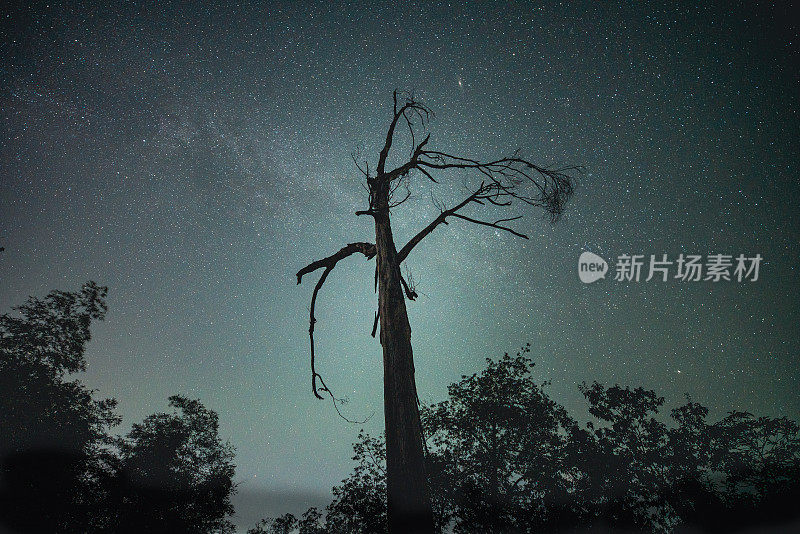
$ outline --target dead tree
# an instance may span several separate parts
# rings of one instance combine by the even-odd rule
[[[338,262],[354,254],[361,254],[368,259],[376,258],[375,284],[378,295],[378,308],[373,329],[373,337],[379,323],[384,366],[384,403],[387,461],[388,519],[390,533],[431,533],[435,528],[425,470],[424,438],[422,434],[415,381],[411,334],[405,299],[414,300],[417,295],[401,274],[400,265],[422,240],[439,226],[454,220],[485,226],[527,239],[525,235],[507,225],[522,215],[488,220],[473,213],[478,210],[487,212],[518,205],[526,205],[543,208],[555,223],[572,193],[572,174],[577,168],[550,168],[538,166],[517,154],[485,162],[429,148],[430,134],[425,135],[432,112],[413,96],[400,96],[395,90],[393,115],[373,173],[368,164],[355,163],[365,178],[370,201],[367,209],[356,212],[356,216],[368,216],[374,218],[375,242],[353,242],[332,255],[309,264],[297,273],[298,285],[304,275],[322,269],[322,273],[312,293],[310,311],[311,371],[313,393],[317,397],[329,396],[336,406],[337,400],[317,371],[314,346],[315,306],[319,291]],[[413,172],[435,184],[446,172],[452,170],[473,174],[474,182],[463,198],[448,208],[436,201],[441,213],[397,251],[392,233],[391,218],[394,209],[408,199],[408,178]],[[398,125],[407,130],[410,146],[408,160],[395,168],[387,169],[387,160],[398,132]]]

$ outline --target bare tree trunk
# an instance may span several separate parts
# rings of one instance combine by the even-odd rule
[[[379,211],[375,214],[380,326],[380,339],[383,349],[384,371],[384,403],[386,436],[388,512],[389,534],[420,533],[434,533],[434,523],[428,483],[426,479],[424,448],[415,382],[411,333],[401,282],[400,268],[391,228],[388,209]]]
[[[426,474],[424,444],[415,383],[411,332],[404,298],[413,300],[417,295],[401,276],[400,265],[420,242],[436,228],[451,218],[504,231],[521,238],[528,237],[505,224],[520,219],[521,215],[489,221],[462,213],[467,206],[506,207],[516,202],[546,209],[555,223],[572,193],[571,171],[576,167],[556,168],[541,167],[516,155],[485,162],[428,148],[430,133],[418,142],[419,127],[424,131],[432,112],[411,95],[398,97],[397,90],[393,94],[393,116],[373,174],[367,161],[363,167],[356,161],[356,165],[365,177],[369,192],[369,207],[354,214],[373,216],[375,223],[376,239],[374,244],[362,242],[350,243],[334,254],[311,263],[296,273],[300,285],[303,275],[324,269],[312,293],[309,320],[312,390],[317,399],[329,396],[338,413],[337,400],[316,370],[314,345],[315,305],[318,293],[332,270],[340,260],[360,252],[369,260],[377,255],[378,314],[384,363],[384,401],[386,432],[388,513],[389,534],[430,534],[436,531]],[[412,171],[438,183],[432,174],[446,170],[472,171],[482,180],[464,200],[448,209],[437,204],[440,214],[413,237],[398,251],[393,240],[389,212],[409,199],[410,191],[401,199],[389,200]],[[386,164],[398,124],[407,126],[411,142],[409,160],[388,172]]]

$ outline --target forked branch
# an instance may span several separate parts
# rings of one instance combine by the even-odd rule
[[[497,199],[504,197],[505,193],[499,192],[495,184],[488,184],[484,182],[471,194],[458,204],[449,209],[442,209],[440,214],[430,223],[407,242],[398,253],[397,258],[398,263],[402,263],[414,248],[437,227],[441,224],[448,224],[447,217],[455,217],[473,223],[490,227],[507,232],[521,238],[528,239],[528,236],[500,223],[514,221],[523,217],[518,216],[500,219],[493,222],[484,221],[463,215],[458,211],[473,203],[483,205],[485,200],[500,205],[506,205]]]
[[[377,176],[382,177],[385,173],[385,167],[388,156],[393,143],[396,128],[398,123],[401,119],[406,123],[412,142],[412,151],[411,160],[415,160],[417,156],[416,152],[421,150],[427,142],[427,138],[417,146],[415,128],[417,121],[424,129],[429,119],[433,114],[429,108],[414,98],[414,95],[408,95],[403,103],[398,108],[398,92],[395,90],[393,94],[394,107],[393,108],[393,117],[388,130],[384,145],[379,154],[377,169]],[[398,173],[395,177],[400,176]]]

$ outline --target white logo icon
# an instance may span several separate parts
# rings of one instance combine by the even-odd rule
[[[603,258],[591,252],[585,251],[580,255],[578,265],[580,280],[584,283],[592,283],[602,278],[604,278],[608,270],[608,264]]]

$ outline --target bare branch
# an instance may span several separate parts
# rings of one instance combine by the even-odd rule
[[[453,213],[452,216],[462,219],[466,221],[481,225],[487,226],[506,231],[514,235],[524,239],[528,239],[528,236],[507,227],[502,226],[497,223],[505,221],[515,220],[521,218],[521,216],[505,219],[498,220],[493,223],[482,221],[465,216],[457,213]]]
[[[397,259],[398,264],[403,262],[414,247],[425,237],[429,234],[440,224],[447,224],[446,217],[450,216],[471,202],[474,202],[477,196],[486,188],[483,182],[480,187],[462,202],[450,209],[442,211],[434,220],[417,234],[398,252]]]
[[[358,158],[360,157],[360,150],[351,154],[351,158],[358,169],[368,180],[370,178],[369,171],[369,162],[365,161],[363,168],[358,162]]]
[[[506,206],[511,202],[501,202],[496,199],[510,197],[519,198],[512,193],[508,192],[495,182],[488,183],[482,182],[479,187],[461,202],[450,209],[443,209],[440,204],[434,198],[434,204],[442,211],[435,219],[407,242],[398,253],[397,258],[398,263],[402,263],[417,244],[441,224],[447,224],[447,217],[455,217],[469,222],[494,228],[508,232],[520,238],[528,239],[528,236],[500,224],[523,218],[518,216],[500,219],[493,222],[484,221],[472,218],[459,213],[461,209],[472,203],[483,205],[484,200],[499,206]]]
[[[423,127],[432,114],[430,109],[410,95],[406,99],[402,105],[398,110],[398,94],[396,89],[393,94],[394,104],[394,114],[388,130],[384,145],[380,152],[377,167],[377,176],[382,177],[385,173],[385,166],[393,141],[395,130],[398,122],[402,117],[409,129],[412,139],[412,145],[414,151],[419,150],[427,142],[427,138],[414,148],[415,139],[414,124],[411,117],[416,117],[420,122]],[[412,160],[416,159],[415,158],[412,151]]]
[[[337,401],[316,370],[314,335],[314,330],[316,321],[315,314],[315,307],[318,294],[330,273],[339,261],[355,253],[361,253],[369,260],[377,254],[375,244],[360,242],[349,244],[341,249],[337,253],[312,263],[300,270],[296,275],[298,284],[300,284],[304,275],[324,267],[323,272],[316,284],[312,293],[310,308],[309,323],[310,352],[311,358],[312,391],[317,398],[323,399],[319,392],[327,392],[333,400],[335,406]],[[317,386],[318,379],[322,387]]]
[[[390,209],[399,206],[407,201],[408,201],[411,196],[411,194],[410,189],[406,188],[406,193],[404,197],[400,200],[398,201],[391,200],[389,207]]]
[[[429,141],[430,135],[429,133],[413,150],[409,161],[402,165],[385,174],[384,179],[389,182],[391,182],[398,178],[402,177],[409,173],[413,169],[422,170],[430,179],[436,182],[430,175],[419,167],[419,159],[424,153],[424,147]]]
[[[428,171],[423,168],[417,165],[416,169],[426,176],[428,178],[434,183],[438,183],[439,182],[435,179],[433,177]]]
[[[397,180],[391,184],[388,199],[389,203],[388,204],[389,209],[394,208],[406,202],[411,197],[411,193],[407,178],[403,177]],[[406,191],[403,198],[399,200],[395,200],[396,191],[402,188]]]
[[[478,198],[499,206],[508,205],[515,199],[527,204],[545,208],[550,215],[552,223],[556,221],[563,211],[565,204],[573,192],[571,172],[581,172],[581,167],[566,167],[554,169],[539,166],[516,155],[488,162],[481,162],[473,159],[456,156],[441,151],[423,150],[416,161],[416,168],[443,170],[452,169],[473,170],[481,174],[493,190]],[[526,184],[532,185],[535,194],[526,194],[520,187]]]
[[[368,260],[372,258],[376,255],[376,249],[374,244],[362,242],[356,242],[347,245],[334,254],[330,256],[313,262],[296,273],[297,279],[297,284],[299,285],[303,276],[321,268],[326,268],[331,269],[341,260],[355,253],[362,253]]]

